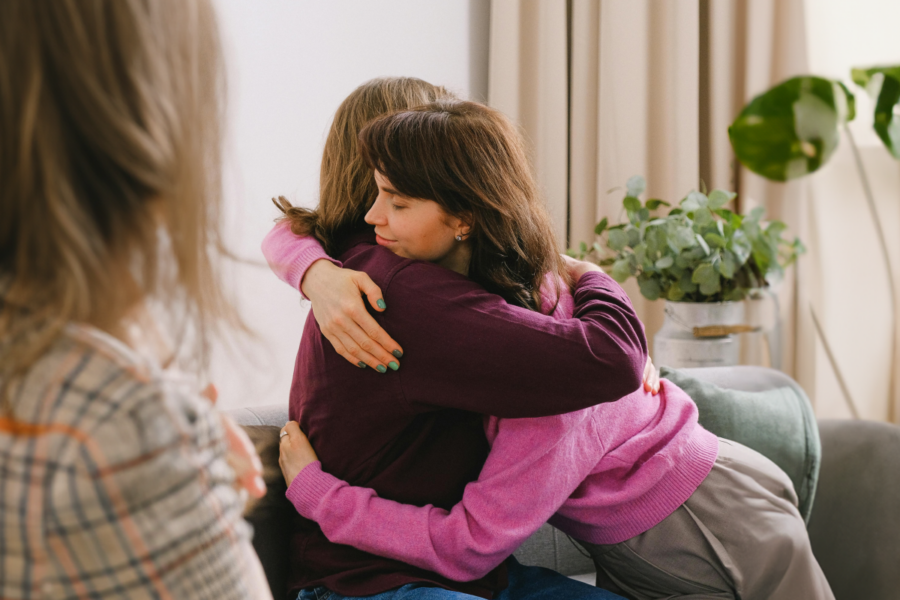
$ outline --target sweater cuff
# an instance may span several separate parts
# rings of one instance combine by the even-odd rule
[[[345,482],[332,475],[322,471],[320,460],[306,466],[292,481],[285,494],[287,498],[294,506],[301,516],[314,520],[315,512],[329,493]]]
[[[320,246],[314,245],[300,253],[296,258],[289,266],[285,275],[287,282],[293,287],[298,290],[304,299],[309,299],[302,293],[301,284],[307,270],[318,260],[326,260],[334,264],[340,268],[342,263],[328,256]]]

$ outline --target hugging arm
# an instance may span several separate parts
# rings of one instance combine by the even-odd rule
[[[597,461],[596,443],[586,438],[593,435],[589,411],[537,419],[513,419],[500,421],[499,433],[478,480],[467,485],[462,500],[448,511],[431,505],[421,507],[403,504],[378,497],[374,490],[352,486],[323,471],[319,462],[310,463],[291,482],[286,496],[302,516],[317,521],[328,540],[430,570],[457,581],[468,581],[482,577],[508,557],[555,512],[578,487]],[[282,457],[306,441],[299,429],[291,429],[291,441],[283,440],[281,449]]]
[[[574,289],[575,318],[558,320],[536,312],[511,305],[462,276],[450,277],[427,271],[441,267],[413,261],[401,269],[383,286],[392,311],[375,316],[408,345],[403,368],[393,375],[404,398],[426,411],[439,407],[456,408],[503,418],[536,417],[569,412],[623,397],[641,387],[647,353],[643,327],[622,287],[601,271],[582,274]]]
[[[403,350],[369,314],[362,299],[364,294],[375,311],[382,311],[385,307],[381,290],[366,273],[341,268],[341,263],[329,257],[316,239],[311,236],[300,236],[293,234],[287,221],[282,220],[276,224],[263,240],[261,248],[270,268],[275,275],[311,301],[313,314],[322,333],[340,355],[354,365],[364,364],[374,369],[381,365],[386,367],[392,360],[398,363]]]

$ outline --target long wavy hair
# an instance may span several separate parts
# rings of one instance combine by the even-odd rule
[[[221,294],[213,264],[221,246],[218,230],[220,187],[220,137],[224,83],[219,37],[214,12],[209,0],[1,0],[0,5],[0,309],[0,393],[41,356],[69,322],[84,322],[112,332],[118,331],[133,309],[154,298],[183,326],[187,321],[197,325],[192,331],[202,353],[209,332],[223,322],[239,323],[236,314]]]
[[[426,104],[441,98],[454,98],[447,90],[416,78],[391,77],[373,79],[361,85],[344,100],[337,110],[326,140],[321,165],[319,203],[316,209],[293,206],[283,195],[273,200],[289,222],[293,232],[298,235],[311,235],[321,242],[328,253],[334,255],[339,251],[340,242],[349,234],[367,227],[363,220],[377,195],[377,188],[370,171],[359,153],[358,136],[363,127],[374,118],[399,110],[403,110]]]
[[[486,289],[503,297],[510,303],[535,310],[541,309],[540,291],[546,274],[554,272],[563,283],[568,280],[549,216],[540,195],[522,136],[508,118],[500,112],[477,103],[457,100],[439,100],[428,105],[381,117],[368,124],[359,135],[361,153],[369,168],[381,172],[401,194],[413,198],[433,200],[448,214],[460,218],[472,227],[468,239],[473,248],[468,276]]]

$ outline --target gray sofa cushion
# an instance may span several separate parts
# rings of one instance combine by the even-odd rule
[[[729,390],[720,387],[705,377],[702,369],[680,370],[662,367],[661,375],[685,391],[698,405],[700,423],[703,427],[721,437],[738,442],[759,452],[770,459],[788,474],[798,494],[800,513],[808,523],[814,501],[821,460],[821,447],[816,420],[810,402],[800,387],[787,377],[784,385],[776,385],[762,391],[736,390],[735,379],[739,382],[742,371],[748,381],[759,382],[765,370],[736,367],[730,370],[731,376],[728,380]]]
[[[809,523],[808,530],[814,553],[828,579],[837,600],[893,600],[900,597],[900,428],[894,425],[876,422],[823,420],[819,422],[823,451],[823,461],[815,508]]]

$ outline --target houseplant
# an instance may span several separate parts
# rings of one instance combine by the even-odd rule
[[[773,181],[785,181],[811,174],[826,164],[840,142],[840,128],[850,145],[884,261],[886,278],[891,296],[891,332],[897,327],[896,303],[897,287],[894,279],[886,238],[863,161],[847,123],[856,117],[855,99],[845,84],[835,80],[812,76],[800,76],[781,82],[753,99],[745,106],[729,129],[729,137],[738,160],[752,171]],[[852,68],[851,78],[855,84],[865,89],[874,101],[873,128],[893,158],[900,160],[900,65]],[[859,417],[858,408],[852,397],[814,308],[811,304],[809,308],[814,326],[852,413]],[[892,369],[890,376],[891,396],[896,395],[897,379]],[[896,336],[892,336],[892,357],[897,353]]]
[[[664,216],[656,214],[663,207],[671,207],[668,202],[658,199],[640,200],[646,186],[643,177],[635,176],[628,180],[622,206],[628,221],[610,226],[606,217],[597,224],[594,232],[601,238],[591,246],[583,242],[578,250],[569,250],[573,256],[592,260],[608,268],[611,276],[621,283],[635,276],[642,295],[650,300],[666,299],[666,322],[654,339],[654,362],[671,366],[702,366],[736,364],[739,347],[732,334],[742,332],[743,300],[756,290],[765,287],[781,278],[783,271],[804,249],[799,239],[789,240],[783,237],[786,226],[780,221],[762,222],[763,210],[759,207],[744,217],[725,207],[735,197],[734,193],[717,190],[710,192],[692,191]]]

